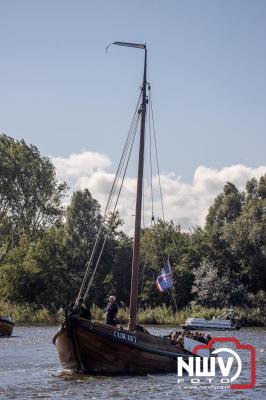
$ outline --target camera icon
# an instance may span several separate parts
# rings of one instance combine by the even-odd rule
[[[216,338],[212,338],[208,343],[209,344],[198,345],[193,348],[192,353],[199,356],[201,352],[208,350],[211,356],[215,356],[217,357],[221,372],[228,372],[228,368],[224,368],[224,363],[218,355],[219,353],[223,352],[231,354],[231,366],[234,358],[237,363],[237,370],[233,377],[230,378],[230,382],[237,382],[238,379],[242,371],[242,361],[240,356],[237,351],[240,350],[240,351],[244,350],[249,352],[250,356],[250,362],[249,381],[246,383],[231,383],[230,386],[231,389],[250,389],[254,387],[256,380],[256,352],[254,346],[247,344],[241,344],[239,340],[235,338],[231,337],[220,337]],[[225,346],[220,348],[214,349],[214,344],[220,343],[225,344]],[[233,343],[236,350],[233,350],[229,347],[226,348],[226,343]],[[229,369],[230,371],[230,364]]]

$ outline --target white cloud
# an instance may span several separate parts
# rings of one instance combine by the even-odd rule
[[[254,168],[239,164],[223,168],[219,170],[200,166],[196,170],[192,182],[186,182],[179,176],[174,173],[161,175],[161,181],[164,204],[165,215],[166,219],[172,219],[176,224],[181,224],[181,228],[185,230],[191,227],[198,225],[203,226],[208,210],[214,199],[222,190],[224,184],[229,181],[235,184],[239,190],[243,190],[248,179],[254,177],[258,179],[266,172],[266,166]],[[79,154],[72,154],[66,158],[61,157],[51,158],[56,168],[58,178],[66,181],[70,186],[72,191],[75,190],[88,188],[92,194],[92,196],[98,200],[104,209],[114,178],[114,174],[110,170],[111,162],[110,158],[106,155],[94,152],[87,152],[85,151]],[[118,208],[121,216],[125,222],[124,230],[132,234],[134,220],[135,204],[136,179],[126,177],[120,199]],[[144,185],[144,192],[145,224],[148,226],[151,218],[151,206],[150,183],[145,180]],[[158,177],[154,177],[154,187],[155,191],[154,208],[154,212],[155,218],[162,217],[158,183]]]
[[[57,171],[58,176],[61,177],[67,176],[68,177],[80,177],[90,175],[100,170],[104,170],[111,166],[111,161],[109,157],[101,153],[85,151],[79,154],[72,153],[68,158],[58,157],[53,157],[52,159]]]

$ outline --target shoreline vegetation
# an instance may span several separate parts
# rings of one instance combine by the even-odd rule
[[[189,306],[175,312],[169,307],[163,305],[152,308],[148,307],[139,309],[138,318],[140,324],[174,326],[178,326],[183,325],[187,317],[200,317],[210,319],[223,314],[226,310],[225,308],[211,308],[199,306]],[[9,315],[16,323],[21,324],[29,323],[32,324],[60,324],[57,313],[51,312],[46,307],[39,308],[35,305],[27,304],[13,304],[9,302],[0,302],[1,315]],[[246,327],[266,327],[266,318],[260,308],[250,308],[234,307],[235,316],[238,316],[241,326]],[[129,317],[129,310],[127,307],[119,308],[119,312],[117,321],[118,325],[126,325]],[[91,308],[93,319],[101,321],[105,320],[105,314],[103,309],[94,304]]]
[[[133,238],[122,230],[124,222],[117,209],[106,216],[103,212],[100,204],[93,196],[89,187],[72,192],[66,207],[65,201],[69,189],[67,183],[57,180],[55,167],[50,159],[42,155],[36,146],[27,144],[23,139],[19,141],[0,133],[0,314],[8,314],[18,323],[57,323],[57,309],[75,299],[78,292],[82,298],[88,287],[88,279],[93,277],[86,298],[87,305],[96,304],[91,308],[94,320],[104,320],[104,311],[107,298],[112,294],[124,305],[130,297]],[[176,325],[183,324],[187,317],[202,317],[213,319],[232,307],[242,326],[266,326],[266,173],[257,179],[252,178],[247,181],[244,189],[239,190],[232,182],[226,182],[222,190],[209,207],[204,226],[196,226],[186,231],[172,219],[166,220],[155,214],[153,224],[142,229],[138,287],[139,299],[139,324]],[[172,281],[172,290],[159,292],[155,283],[167,261],[171,265]],[[128,308],[121,308],[118,323],[126,326],[128,318]],[[84,279],[84,270],[92,253],[91,268],[96,268]],[[95,253],[94,248],[96,237],[98,246]],[[96,264],[97,257],[101,254],[100,261]]]

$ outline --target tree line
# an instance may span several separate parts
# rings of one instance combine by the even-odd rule
[[[37,148],[4,135],[0,135],[0,298],[17,304],[28,303],[55,311],[62,305],[74,300],[78,292],[85,270],[85,265],[91,252],[102,218],[100,205],[88,189],[73,192],[67,209],[63,208],[63,201],[67,193],[67,184],[56,179],[55,168],[49,158],[42,156]],[[247,181],[245,190],[240,192],[234,184],[227,182],[209,209],[204,228],[196,227],[184,233],[179,226],[170,221],[157,220],[151,227],[143,229],[141,240],[141,258],[139,282],[139,305],[153,307],[163,304],[180,309],[190,304],[197,304],[208,307],[248,306],[265,308],[266,272],[266,174],[258,180],[253,178]],[[132,239],[122,231],[123,223],[117,213],[113,223],[106,227],[107,239],[103,253],[88,299],[88,304],[104,305],[108,294],[115,294],[119,300],[128,305],[129,299],[132,255]],[[173,290],[159,293],[154,284],[164,262],[169,259],[173,273]]]

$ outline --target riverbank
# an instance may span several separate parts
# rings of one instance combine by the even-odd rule
[[[171,309],[163,305],[163,306],[153,308],[149,307],[139,310],[138,315],[138,319],[140,324],[165,325],[182,325],[188,317],[200,317],[210,319],[217,317],[225,312],[225,309],[209,308],[199,306],[187,307],[185,309],[175,312]],[[50,311],[46,308],[38,308],[34,305],[30,304],[13,304],[9,302],[0,302],[0,315],[10,315],[14,321],[18,323],[37,323],[54,324],[58,323],[58,318],[56,313]],[[242,326],[266,326],[266,317],[260,308],[246,308],[234,307],[235,314],[239,317],[239,321]],[[126,308],[120,308],[119,312],[118,323],[123,324],[127,324],[130,309]],[[104,310],[94,305],[91,308],[93,319],[104,321]]]
[[[51,312],[47,308],[43,307],[41,308],[31,304],[26,303],[22,304],[15,304],[13,303],[0,301],[0,315],[7,315],[11,317],[15,322],[20,323],[40,323],[51,324],[58,323],[58,319],[56,313]]]

